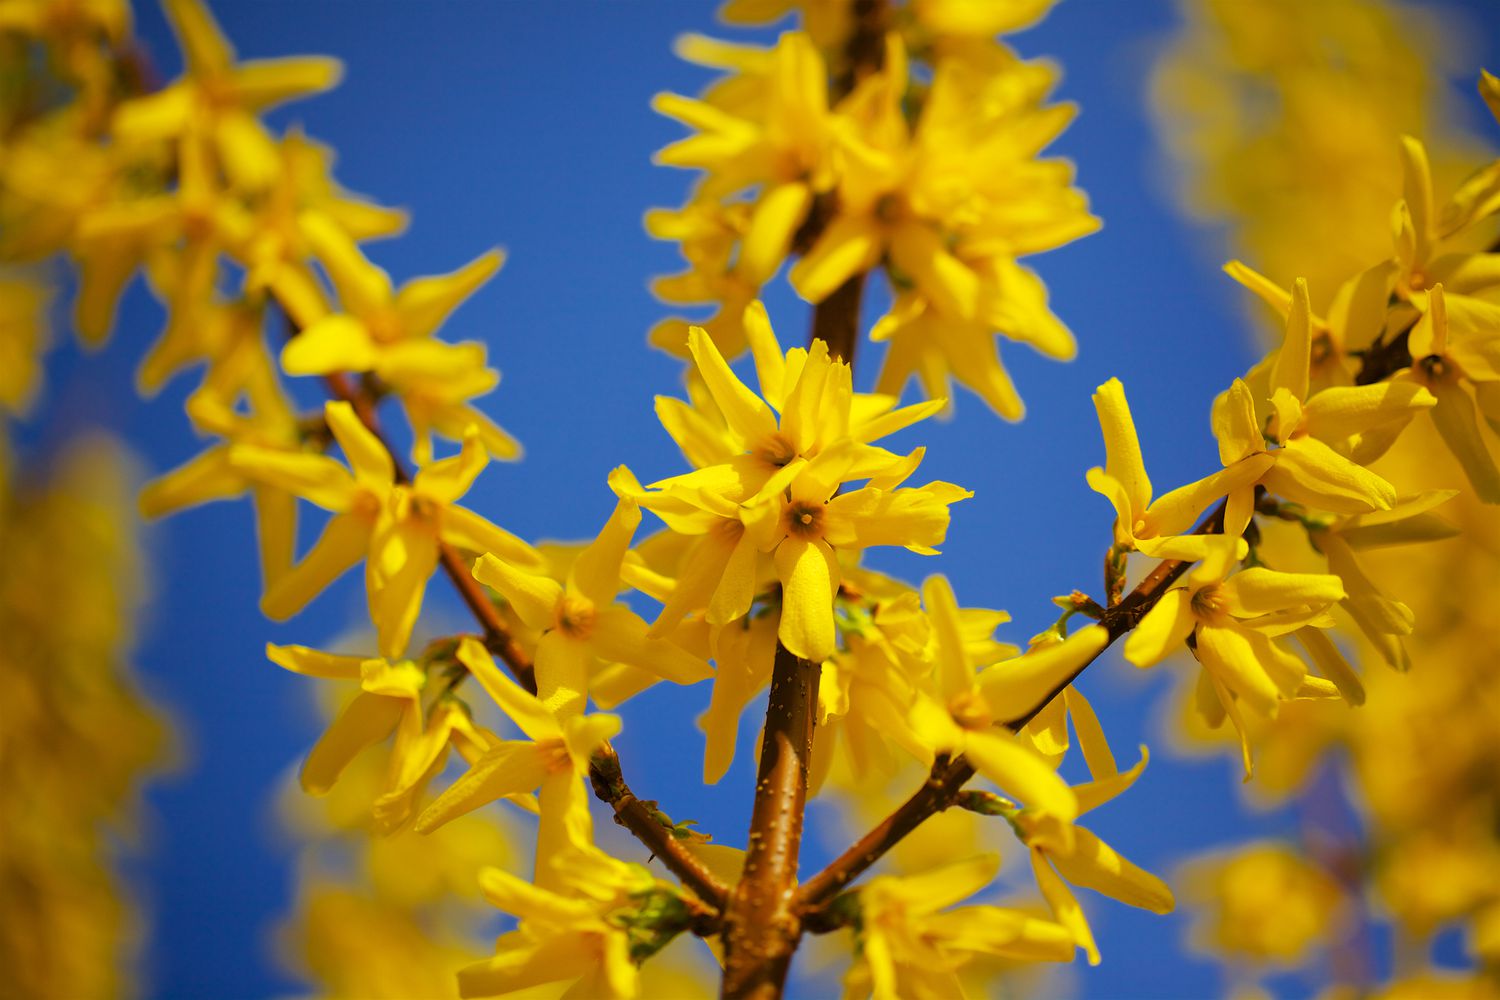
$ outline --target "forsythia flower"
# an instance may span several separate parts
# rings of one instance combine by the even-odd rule
[[[235,53],[200,0],[166,0],[167,9],[185,53],[188,68],[185,77],[150,95],[123,102],[115,114],[114,135],[124,143],[138,143],[200,135],[212,143],[219,161],[237,189],[249,192],[264,191],[276,178],[280,161],[273,141],[255,115],[272,106],[335,86],[342,71],[337,60],[324,57],[305,57],[235,63]]]
[[[1274,716],[1280,701],[1303,697],[1328,697],[1337,691],[1322,678],[1310,677],[1303,661],[1279,647],[1274,639],[1307,625],[1328,626],[1327,607],[1346,596],[1340,579],[1332,575],[1283,573],[1255,566],[1233,574],[1233,568],[1249,551],[1243,539],[1221,536],[1183,536],[1159,552],[1164,556],[1195,561],[1199,564],[1188,572],[1185,585],[1168,590],[1125,641],[1124,657],[1138,667],[1151,667],[1188,641],[1203,671],[1199,686],[1199,706],[1206,716],[1222,719],[1226,712],[1245,739],[1244,710],[1258,718]],[[1243,748],[1247,777],[1251,767],[1247,741]]]
[[[533,566],[537,557],[529,545],[453,502],[464,494],[488,460],[475,432],[466,436],[461,454],[421,468],[411,484],[397,483],[395,462],[383,442],[362,423],[348,403],[330,401],[324,408],[328,426],[353,469],[325,456],[271,450],[247,444],[234,446],[230,456],[232,465],[256,481],[276,486],[334,512],[313,550],[269,587],[262,601],[262,611],[276,620],[289,618],[353,564],[366,558],[366,584],[371,615],[379,634],[381,654],[389,659],[400,657],[410,637],[427,581],[437,564],[439,542],[475,553],[501,553],[510,561]]]
[[[448,699],[425,710],[422,703],[429,677],[426,669],[409,660],[393,663],[380,659],[331,654],[299,646],[267,645],[267,657],[274,663],[299,674],[333,680],[358,680],[362,689],[331,724],[308,755],[299,779],[305,792],[324,795],[361,751],[395,733],[388,765],[387,785],[374,800],[374,815],[380,832],[389,832],[403,824],[410,815],[413,801],[444,765],[451,745],[458,745],[473,754],[484,745],[484,738],[458,704]]]
[[[1045,14],[1050,0],[1019,4],[916,3],[869,40],[857,67],[843,49],[851,14],[846,4],[808,4],[806,30],[785,33],[773,50],[755,50],[693,37],[681,46],[686,58],[730,71],[697,99],[661,94],[654,106],[697,131],[660,152],[657,161],[704,172],[683,209],[649,213],[646,225],[654,237],[679,241],[690,270],[656,282],[656,293],[673,303],[714,302],[719,310],[702,324],[722,352],[736,356],[746,343],[741,310],[792,256],[788,279],[803,298],[820,303],[858,277],[883,266],[895,303],[870,336],[890,342],[878,388],[893,395],[915,374],[932,397],[946,396],[950,376],[969,386],[1006,418],[1019,418],[1022,405],[996,353],[995,332],[1030,344],[1051,357],[1068,358],[1075,352],[1072,336],[1050,312],[1044,285],[1016,258],[1060,246],[1098,228],[1066,162],[1039,160],[1040,152],[1071,122],[1072,107],[1044,103],[1058,76],[1047,64],[1023,62],[988,34],[1016,30]],[[654,344],[682,354],[688,321],[672,318],[651,331]],[[791,5],[736,4],[726,13],[736,19],[767,20]],[[931,63],[910,72],[908,50]]]
[[[1121,382],[1114,378],[1099,387],[1093,397],[1106,445],[1106,466],[1089,469],[1087,477],[1090,487],[1110,500],[1116,511],[1115,545],[1152,555],[1173,537],[1185,533],[1204,510],[1218,499],[1232,493],[1244,498],[1243,488],[1257,481],[1275,461],[1263,453],[1253,453],[1226,465],[1225,469],[1152,500],[1152,487],[1143,464],[1138,438]],[[1226,518],[1230,523],[1248,519],[1248,511],[1238,518]]]
[[[999,857],[992,854],[955,862],[915,876],[879,876],[858,890],[857,960],[845,976],[845,997],[873,996],[877,1000],[894,1000],[901,997],[956,997],[965,995],[956,971],[979,954],[1028,961],[1066,961],[1072,953],[1072,939],[1061,925],[1019,911],[985,904],[946,909],[990,884],[999,869]]]
[[[759,396],[737,378],[707,335],[696,327],[689,336],[690,349],[713,404],[724,420],[719,430],[698,410],[659,401],[661,419],[689,457],[706,463],[696,471],[652,484],[653,493],[641,491],[625,473],[616,478],[617,487],[663,518],[674,531],[703,537],[688,555],[656,627],[670,629],[685,614],[704,609],[711,625],[722,626],[750,612],[761,576],[759,553],[769,553],[782,593],[779,638],[794,655],[821,663],[835,648],[834,598],[843,579],[836,553],[880,545],[901,545],[929,555],[946,534],[949,505],[972,494],[952,484],[937,482],[918,488],[900,487],[921,460],[921,450],[903,458],[869,443],[933,413],[940,404],[920,404],[896,409],[893,397],[854,395],[848,365],[831,359],[823,342],[782,353],[761,304],[753,303],[744,313],[761,389]],[[863,488],[840,494],[843,483],[867,479]]]
[[[709,665],[669,641],[648,636],[646,622],[615,599],[621,589],[621,565],[641,516],[635,502],[622,497],[597,538],[574,561],[565,585],[519,567],[501,555],[485,554],[474,567],[475,578],[498,591],[528,626],[542,632],[535,657],[538,693],[544,704],[562,720],[581,714],[595,664],[622,662],[675,682],[689,685],[710,675]]]
[[[477,641],[467,638],[461,640],[455,655],[528,739],[524,741],[493,741],[472,763],[469,771],[445,791],[417,818],[416,831],[428,834],[467,812],[498,799],[522,796],[543,789],[544,809],[552,811],[554,795],[549,787],[558,782],[573,784],[588,771],[590,754],[621,729],[617,716],[572,714],[554,709],[503,675]]]
[[[1305,860],[1290,845],[1273,842],[1245,844],[1219,856],[1194,859],[1185,866],[1181,879],[1197,913],[1190,940],[1201,950],[1260,966],[1293,967],[1306,962],[1312,949],[1336,933],[1346,907],[1341,888],[1333,876]]]
[[[1394,425],[1397,430],[1419,410],[1434,405],[1433,395],[1414,385],[1395,381],[1365,386],[1332,386],[1310,393],[1311,317],[1306,282],[1299,279],[1294,287],[1284,342],[1270,371],[1268,425],[1264,429],[1250,388],[1239,378],[1214,407],[1214,429],[1225,466],[1265,452],[1275,460],[1259,480],[1267,488],[1292,501],[1330,512],[1353,514],[1390,509],[1396,498],[1394,487],[1347,456],[1361,435]],[[1237,534],[1247,521],[1243,515],[1237,520],[1226,519],[1225,534]],[[1268,452],[1264,444],[1267,436],[1280,447]],[[1248,515],[1248,503],[1240,509]]]
[[[963,753],[976,770],[1005,789],[1063,819],[1070,820],[1077,814],[1077,801],[1064,782],[1030,749],[997,726],[1037,707],[1059,685],[1102,650],[1107,640],[1104,629],[1094,626],[1078,631],[1066,642],[996,664],[975,675],[966,653],[953,593],[945,578],[934,576],[923,584],[923,598],[933,629],[936,699],[921,695],[911,709],[911,719],[920,739],[936,752]]]
[[[1088,921],[1067,883],[1084,886],[1124,903],[1158,913],[1171,912],[1175,904],[1171,890],[1159,878],[1133,864],[1091,832],[1075,824],[1069,817],[1052,814],[1041,803],[1015,812],[1009,818],[1021,840],[1029,847],[1033,874],[1057,921],[1069,931],[1073,943],[1085,950],[1090,965],[1100,964],[1100,955]],[[1106,745],[1095,747],[1089,762],[1093,781],[1072,788],[1078,803],[1078,816],[1093,810],[1127,790],[1145,769],[1148,758],[1143,745],[1141,761],[1127,773],[1118,771]]]

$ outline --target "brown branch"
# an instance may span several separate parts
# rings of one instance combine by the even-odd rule
[[[612,807],[616,823],[626,828],[644,845],[700,899],[714,909],[714,923],[710,926],[701,922],[695,926],[695,933],[712,933],[718,929],[717,917],[724,909],[729,890],[701,861],[687,850],[663,821],[654,803],[646,803],[636,797],[624,781],[618,757],[613,748],[607,743],[590,758],[590,782],[596,798]]]
[[[826,343],[832,358],[853,365],[856,349],[860,339],[859,321],[861,300],[867,275],[860,271],[837,289],[814,310],[809,340],[820,339]]]
[[[793,904],[806,799],[808,768],[812,747],[821,664],[800,659],[778,644],[773,671],[744,870],[725,913],[725,962],[721,996],[728,998],[780,998],[792,956],[800,939],[802,928]]]
[[[824,918],[822,912],[846,885],[863,873],[929,817],[952,806],[964,785],[976,772],[962,756],[949,761],[939,758],[926,782],[909,799],[800,888],[796,900],[805,922],[811,927],[838,923]],[[1163,560],[1121,601],[1106,609],[1099,622],[1107,631],[1107,646],[1131,631],[1192,564],[1184,560]],[[1015,733],[1024,728],[1102,653],[1102,649],[1060,683],[1031,710],[1004,725]],[[1223,502],[1195,529],[1194,534],[1221,532],[1226,507]]]
[[[782,996],[791,960],[804,933],[796,904],[796,884],[815,725],[821,664],[800,659],[778,643],[764,728],[744,871],[728,902],[724,923],[724,970],[720,995],[727,1000],[776,1000]],[[852,33],[843,46],[847,64],[832,84],[830,96],[835,102],[849,93],[860,80],[881,68],[890,13],[889,0],[854,0]],[[866,274],[853,276],[814,308],[809,339],[824,339],[833,357],[852,365],[860,333],[860,309]],[[804,251],[834,212],[826,199],[822,199],[797,237]]]

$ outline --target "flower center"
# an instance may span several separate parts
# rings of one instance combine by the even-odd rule
[[[796,450],[792,442],[781,433],[777,432],[768,436],[754,449],[753,454],[759,459],[775,467],[784,467],[796,457]]]
[[[821,537],[821,524],[825,505],[806,501],[795,501],[788,506],[786,513],[787,533],[795,537],[806,539]]]
[[[1228,603],[1218,584],[1212,584],[1195,591],[1190,600],[1190,607],[1194,614],[1201,619],[1209,621],[1214,621],[1226,615],[1228,610]]]
[[[981,730],[990,728],[994,721],[991,709],[983,695],[976,690],[959,694],[951,700],[948,706],[951,717],[964,730]]]
[[[586,639],[591,635],[596,619],[596,610],[592,601],[577,595],[566,595],[557,607],[555,628],[574,639]]]

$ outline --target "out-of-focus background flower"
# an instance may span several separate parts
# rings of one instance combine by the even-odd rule
[[[159,329],[159,309],[138,286],[125,296],[114,339],[96,355],[76,348],[60,304],[37,401],[13,432],[12,471],[45,485],[4,501],[3,620],[51,621],[105,664],[128,658],[152,707],[81,684],[42,712],[7,675],[0,748],[19,731],[97,765],[68,814],[37,816],[0,758],[6,871],[23,866],[29,838],[79,833],[79,856],[96,856],[100,817],[124,847],[122,910],[105,874],[79,879],[34,948],[65,964],[94,937],[128,939],[140,953],[123,978],[147,995],[427,995],[444,987],[427,972],[478,946],[493,923],[469,876],[478,862],[505,865],[527,834],[478,823],[368,845],[339,797],[360,792],[347,778],[331,802],[310,803],[285,786],[322,724],[304,682],[264,661],[266,641],[331,645],[364,619],[363,588],[353,574],[288,625],[260,617],[257,557],[245,503],[212,504],[140,530],[120,496],[129,477],[169,470],[200,447],[180,414],[192,380],[173,382],[146,404],[135,397],[135,363]],[[1051,595],[1096,588],[1113,512],[1082,481],[1103,456],[1089,393],[1111,375],[1125,381],[1152,475],[1163,486],[1191,480],[1216,459],[1207,406],[1265,348],[1269,317],[1219,266],[1239,256],[1283,284],[1305,275],[1319,309],[1342,277],[1389,252],[1388,210],[1400,192],[1399,133],[1427,140],[1444,190],[1500,140],[1473,88],[1480,66],[1500,69],[1500,9],[1486,0],[1401,6],[1372,0],[1149,2],[1069,0],[1011,42],[1025,57],[1050,56],[1065,70],[1059,95],[1083,110],[1053,150],[1072,159],[1103,231],[1031,261],[1081,346],[1078,360],[1062,365],[1014,347],[1005,355],[1028,407],[1024,422],[1006,425],[962,392],[953,421],[931,433],[926,472],[976,491],[956,512],[940,563],[901,552],[872,561],[912,580],[941,568],[967,602],[1011,611],[1004,638],[1019,643],[1052,622]],[[346,63],[339,89],[274,113],[336,149],[342,183],[413,213],[410,231],[369,251],[397,279],[450,270],[497,243],[510,252],[503,272],[452,318],[451,335],[485,342],[505,381],[483,407],[526,445],[525,461],[492,470],[465,502],[526,539],[591,536],[613,504],[604,475],[623,461],[647,480],[681,471],[680,459],[652,416],[652,395],[679,392],[679,362],[646,347],[645,332],[668,313],[646,282],[678,268],[673,247],[647,238],[642,213],[683,201],[687,176],[649,162],[682,128],[649,110],[654,92],[695,93],[709,76],[671,55],[676,35],[718,29],[706,4],[343,3],[241,0],[212,5],[244,58],[326,52]],[[1242,788],[1234,749],[1186,731],[1172,665],[1146,676],[1109,656],[1082,683],[1118,748],[1145,742],[1157,753],[1133,792],[1100,813],[1092,827],[1147,869],[1172,873],[1189,854],[1242,848],[1196,861],[1172,880],[1184,905],[1170,918],[1107,905],[1089,909],[1105,962],[1056,972],[1044,991],[1097,997],[1213,995],[1262,983],[1278,994],[1307,995],[1331,977],[1378,983],[1427,964],[1395,944],[1433,934],[1432,961],[1457,970],[1496,956],[1500,911],[1481,891],[1500,883],[1494,816],[1496,687],[1474,679],[1498,643],[1474,608],[1494,606],[1496,517],[1477,508],[1457,513],[1479,541],[1403,567],[1422,627],[1406,677],[1366,670],[1371,699],[1352,722],[1287,712],[1283,748]],[[737,846],[749,819],[753,726],[724,781],[700,785],[703,688],[650,690],[628,709],[618,747],[632,774],[671,811]],[[812,866],[842,849],[863,820],[815,804],[806,852]],[[165,79],[178,71],[178,51],[155,4],[140,3],[136,28]],[[1354,860],[1373,838],[1390,850],[1372,907],[1348,898]],[[779,284],[767,304],[785,343],[799,339],[809,308]],[[429,601],[430,628],[463,628],[459,604],[439,581]],[[1417,451],[1392,458],[1437,487],[1463,478]],[[810,948],[793,991],[816,996],[830,989]],[[98,968],[76,971],[79,995],[104,995],[122,984]],[[127,778],[173,760],[132,811]],[[1450,928],[1488,904],[1473,941]],[[98,427],[115,434],[114,445],[68,445]],[[669,969],[650,988],[665,996],[683,987]],[[138,570],[129,538],[138,530],[149,573]],[[1344,746],[1302,774],[1317,749]],[[733,33],[766,43],[774,28]],[[7,646],[7,672],[25,658]]]

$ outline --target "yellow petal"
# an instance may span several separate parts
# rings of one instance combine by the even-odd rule
[[[544,564],[535,549],[523,540],[493,524],[479,515],[462,507],[450,506],[441,511],[440,534],[444,541],[461,549],[482,555],[490,554],[515,567],[538,570]]]
[[[389,278],[383,271],[368,261],[351,240],[330,218],[318,212],[305,212],[299,218],[299,226],[317,258],[327,273],[347,311],[359,316],[368,316],[378,313],[391,303],[393,294]]]
[[[786,360],[770,323],[766,309],[762,302],[755,300],[746,306],[744,312],[744,329],[753,357],[762,397],[774,408],[781,409],[786,389]]]
[[[266,647],[266,656],[275,664],[296,673],[325,679],[356,680],[361,676],[360,668],[366,657],[341,655],[324,652],[304,646],[278,646],[268,643]]]
[[[1250,567],[1231,577],[1220,589],[1232,613],[1243,618],[1301,607],[1321,608],[1344,598],[1344,586],[1337,576],[1322,574],[1290,573],[1270,570],[1263,567]]]
[[[1188,588],[1178,587],[1166,592],[1140,622],[1126,640],[1123,651],[1125,659],[1137,667],[1150,667],[1180,649],[1195,627],[1196,620],[1191,611],[1191,596]]]
[[[816,303],[821,302],[853,275],[872,269],[879,260],[883,249],[883,236],[871,217],[842,215],[826,228],[814,245],[791,269],[789,279],[796,290],[804,299]]]
[[[139,508],[142,516],[154,519],[184,508],[240,495],[246,488],[245,475],[230,464],[228,446],[219,446],[208,450],[178,468],[159,477],[144,488],[139,499]]]
[[[946,701],[971,690],[975,685],[975,676],[967,657],[960,624],[956,600],[950,584],[944,576],[935,575],[927,578],[922,585],[923,605],[932,628],[937,689],[940,697]]]
[[[196,76],[211,78],[228,70],[234,61],[234,51],[206,6],[201,0],[166,0],[165,8],[173,29],[182,47],[191,73]]]
[[[1065,822],[1071,822],[1078,814],[1078,803],[1075,794],[1062,779],[1035,754],[1009,735],[998,730],[968,732],[964,750],[965,756],[977,771],[1028,806]]]
[[[366,556],[372,527],[368,522],[352,515],[340,514],[331,518],[318,541],[300,562],[269,586],[261,601],[261,610],[268,617],[279,622],[295,614],[338,577]]]
[[[395,308],[401,319],[402,334],[409,338],[424,338],[435,332],[449,314],[491,278],[502,265],[504,257],[499,250],[491,250],[449,275],[421,277],[406,283],[395,296]]]
[[[1472,400],[1459,384],[1447,380],[1433,380],[1430,388],[1438,400],[1432,411],[1433,422],[1450,451],[1462,467],[1475,492],[1484,503],[1500,504],[1500,473],[1480,433]]]
[[[1108,643],[1108,631],[1097,625],[1090,625],[1072,634],[1062,642],[1034,649],[1026,654],[991,666],[978,675],[978,684],[997,721],[1020,719],[1038,708],[1097,656]]]
[[[1077,827],[1074,832],[1075,848],[1071,853],[1053,855],[1052,860],[1059,874],[1071,884],[1087,887],[1126,904],[1161,914],[1171,912],[1175,905],[1173,893],[1161,879],[1140,868],[1116,852],[1091,832]]]
[[[1033,871],[1041,891],[1058,922],[1070,932],[1074,942],[1085,950],[1090,966],[1097,966],[1100,961],[1100,955],[1085,916],[1075,897],[1051,866],[1041,850],[1033,848],[1030,853]]]
[[[1227,467],[1252,454],[1266,449],[1260,427],[1256,419],[1252,392],[1242,380],[1236,379],[1227,393],[1215,402],[1212,415],[1212,427],[1217,440],[1222,464]]]
[[[302,56],[244,62],[234,67],[233,88],[242,105],[252,110],[264,109],[293,99],[327,90],[337,85],[342,76],[343,68],[339,60],[330,57]]]
[[[810,541],[788,537],[776,548],[774,560],[783,588],[782,604],[778,635],[784,646],[797,657],[819,664],[831,655],[836,647],[833,614],[833,599],[842,579],[836,556],[823,539]]]
[[[758,287],[772,278],[789,251],[792,238],[803,221],[812,202],[812,192],[804,181],[792,181],[771,187],[762,194],[757,202],[741,244],[735,267],[738,276],[752,286]]]
[[[1214,673],[1215,677],[1256,713],[1265,716],[1274,715],[1279,691],[1257,656],[1247,634],[1236,629],[1210,626],[1198,628],[1196,654],[1200,662]]]
[[[1287,320],[1285,338],[1272,368],[1269,390],[1273,393],[1278,389],[1285,389],[1299,401],[1307,399],[1309,379],[1311,340],[1311,314],[1306,279],[1298,278],[1294,284]]]
[[[535,744],[518,741],[504,741],[492,747],[461,777],[432,802],[419,816],[413,829],[420,834],[430,833],[456,818],[484,805],[509,796],[533,792],[540,786],[546,773],[546,767]]]
[[[426,584],[437,566],[438,556],[436,538],[429,525],[415,520],[382,519],[371,536],[366,568],[366,581],[371,619],[376,627],[382,654],[389,660],[403,655],[420,610]]]
[[[1063,690],[1063,701],[1072,720],[1084,758],[1092,779],[1097,782],[1118,775],[1118,767],[1102,727],[1090,703],[1074,685]],[[1080,796],[1080,810],[1084,806]]]
[[[1203,513],[1220,498],[1252,485],[1268,471],[1275,461],[1272,455],[1263,452],[1258,454],[1252,454],[1209,476],[1173,490],[1157,499],[1145,511],[1148,526],[1158,535],[1167,536],[1178,535],[1188,531]],[[1142,543],[1142,550],[1147,552],[1147,547]]]
[[[340,446],[360,482],[376,489],[387,488],[395,481],[394,460],[383,442],[363,423],[349,403],[342,401],[331,401],[325,404],[325,418],[330,430]]]
[[[1407,420],[1421,410],[1432,407],[1437,400],[1421,386],[1409,381],[1392,381],[1366,386],[1332,386],[1319,391],[1308,401],[1304,410],[1307,432],[1325,441],[1337,442],[1389,422]]]
[[[1144,466],[1136,431],[1122,384],[1118,379],[1111,379],[1096,389],[1093,398],[1105,443],[1106,453],[1105,474],[1121,484],[1132,511],[1132,518],[1145,510],[1151,501],[1152,487]]]
[[[258,119],[243,110],[235,109],[221,112],[215,125],[213,136],[218,150],[219,160],[234,189],[246,192],[263,192],[275,182],[280,172],[280,159],[275,142]]]
[[[732,371],[712,341],[700,327],[693,327],[689,333],[689,347],[698,369],[730,429],[748,446],[774,433],[777,427],[776,419],[764,401],[745,386]]]
[[[287,374],[295,376],[323,375],[341,371],[362,372],[372,370],[378,362],[379,353],[365,325],[354,317],[343,314],[334,314],[317,321],[287,342],[281,353],[281,365]]]
[[[471,426],[465,434],[460,454],[425,466],[416,473],[414,484],[415,491],[444,505],[452,504],[466,493],[478,475],[488,465],[488,454],[480,439],[478,428]]]
[[[623,606],[618,605],[600,610],[591,640],[596,655],[606,660],[629,664],[676,683],[691,684],[711,676],[713,672],[707,663],[668,640],[649,638],[644,620]]]
[[[330,790],[343,770],[362,749],[385,738],[394,729],[402,714],[404,706],[400,700],[362,692],[353,699],[329,727],[310,752],[300,775],[302,788],[308,793],[321,795]]]
[[[1262,481],[1267,488],[1290,500],[1335,513],[1357,514],[1379,509],[1389,509],[1396,500],[1395,490],[1386,480],[1337,453],[1316,438],[1299,436],[1278,451],[1276,464],[1264,475]]]
[[[465,666],[511,721],[515,723],[527,737],[536,742],[562,738],[563,731],[554,717],[539,700],[498,669],[491,656],[478,640],[472,637],[463,637],[456,651],[456,658]]]
[[[939,233],[929,224],[913,222],[898,225],[891,235],[889,250],[891,261],[896,268],[913,278],[920,289],[947,317],[965,320],[974,319],[979,292],[979,280],[970,268],[946,249]]]
[[[1344,700],[1353,706],[1363,705],[1366,697],[1364,687],[1357,674],[1323,630],[1313,627],[1303,627],[1294,634],[1311,656],[1323,675],[1335,684]]]
[[[620,498],[606,523],[596,538],[577,556],[569,575],[570,585],[576,588],[596,604],[603,605],[613,602],[621,587],[620,580],[621,565],[641,518],[639,507],[629,498]]]
[[[522,570],[492,554],[484,554],[475,564],[473,571],[474,578],[499,592],[528,627],[540,630],[554,627],[557,607],[563,595],[563,588],[554,580]]]

